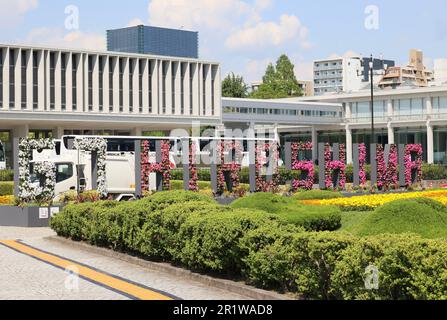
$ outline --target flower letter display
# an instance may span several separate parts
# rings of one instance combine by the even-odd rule
[[[344,190],[346,183],[346,153],[344,144],[333,144],[333,152],[331,152],[330,144],[320,144],[320,157],[320,188],[325,189]]]
[[[272,192],[276,191],[279,183],[278,181],[279,177],[278,166],[279,157],[278,144],[275,142],[262,144],[257,146],[256,151],[255,167],[256,169],[256,192]],[[266,180],[264,176],[269,177]],[[265,170],[267,172],[262,172]]]
[[[422,145],[418,144],[410,144],[405,147],[405,184],[407,188],[414,184],[421,183],[422,181],[422,172],[423,150]],[[415,156],[415,160],[413,162],[413,155]]]
[[[367,149],[365,143],[359,144],[353,144],[353,162],[354,186],[362,188],[365,188],[367,184],[367,177],[365,168],[366,164],[367,154]]]
[[[381,190],[398,189],[398,150],[396,145],[387,145],[385,149],[382,145],[378,144],[379,145],[372,145],[373,157],[373,162],[371,170],[372,172],[372,185],[377,184],[377,187]]]
[[[301,179],[299,180],[294,179],[292,182],[292,187],[294,191],[301,189],[308,190],[312,190],[314,182],[314,165],[313,161],[305,160],[299,161],[299,155],[300,151],[312,151],[314,145],[310,142],[304,143],[303,141],[298,143],[291,143],[292,153],[292,170],[300,170],[302,174],[301,175]]]
[[[30,162],[33,150],[36,150],[40,152],[47,149],[50,150],[54,150],[55,144],[53,140],[49,139],[41,139],[37,140],[25,139],[20,139],[18,149],[18,163],[19,172],[18,191],[18,197],[21,203],[28,203],[34,201],[41,203],[53,201],[56,182],[56,169],[54,164],[49,162],[34,162],[34,172],[40,179],[39,185],[31,183],[30,176]]]
[[[106,197],[108,192],[107,191],[106,170],[106,166],[107,144],[106,140],[102,138],[77,138],[74,142],[74,148],[78,150],[88,151],[91,152],[92,183],[92,189],[96,189],[102,197]]]
[[[195,192],[199,191],[198,180],[199,180],[198,175],[197,167],[195,162],[197,151],[197,145],[191,139],[189,142],[189,177],[188,186],[190,191],[195,191]]]
[[[170,151],[171,147],[169,141],[159,141],[155,142],[160,145],[156,148],[161,150],[157,150],[157,163],[151,163],[149,155],[150,149],[150,145],[149,141],[143,141],[143,148],[141,165],[142,171],[141,175],[142,179],[142,187],[143,191],[149,191],[149,177],[150,173],[157,173],[157,191],[170,190],[171,188],[171,174]]]
[[[240,177],[242,154],[242,144],[238,141],[225,141],[217,143],[217,149],[215,170],[212,170],[212,176],[214,171],[215,178],[212,177],[216,184],[214,192],[218,195],[222,195],[225,190],[225,186],[227,186],[228,191],[232,192],[234,188],[238,188],[240,185]]]

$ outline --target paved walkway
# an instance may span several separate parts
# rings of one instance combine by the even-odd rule
[[[20,300],[24,299],[35,300],[125,300],[139,296],[125,294],[125,292],[134,292],[138,290],[159,292],[170,298],[175,297],[187,300],[232,300],[247,299],[246,297],[209,287],[197,282],[161,272],[149,270],[123,261],[77,249],[69,246],[44,239],[55,234],[48,228],[34,229],[28,229],[0,227],[0,240],[5,242],[0,247],[0,299]],[[75,276],[67,270],[73,270],[87,277],[81,278]],[[132,287],[133,291],[126,291],[126,284]],[[94,277],[101,281],[91,281]],[[117,288],[124,288],[124,290],[114,290]],[[19,242],[6,240],[21,240]],[[86,280],[91,275],[90,281]]]

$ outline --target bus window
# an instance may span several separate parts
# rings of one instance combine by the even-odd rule
[[[73,164],[69,163],[59,163],[58,165],[57,163],[56,174],[56,181],[57,183],[62,182],[72,177],[73,175]]]
[[[55,145],[56,155],[60,155],[61,153],[61,141],[60,143],[59,141],[55,143]]]

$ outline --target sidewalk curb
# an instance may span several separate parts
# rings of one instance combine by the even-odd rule
[[[83,242],[77,242],[64,238],[56,236],[51,236],[43,239],[66,245],[92,253],[114,258],[155,271],[163,272],[186,279],[198,282],[207,286],[216,288],[257,300],[295,300],[291,297],[286,295],[260,289],[247,285],[228,280],[215,278],[208,276],[195,273],[184,269],[178,268],[166,263],[158,263],[145,260],[109,249],[92,246]]]

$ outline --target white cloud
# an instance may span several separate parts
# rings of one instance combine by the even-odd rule
[[[127,25],[127,27],[131,27],[140,25],[144,25],[144,22],[139,18],[135,18],[131,20]]]
[[[243,71],[244,79],[247,83],[257,82],[258,81],[262,81],[262,77],[264,76],[266,69],[269,63],[273,62],[273,59],[265,58],[267,59],[252,59],[247,62],[244,68],[244,73]]]
[[[58,47],[71,48],[95,50],[102,51],[106,49],[106,43],[105,36],[103,35],[92,33],[85,33],[77,31],[67,33],[66,34],[62,28],[44,28],[32,29],[24,41],[18,41],[27,44],[45,45]]]
[[[327,57],[327,59],[331,59],[348,58],[357,57],[361,57],[362,55],[352,50],[349,50],[344,53],[345,54],[340,55],[336,53],[333,53]]]
[[[152,0],[149,4],[148,10],[149,12],[149,22],[154,25],[177,28],[182,27],[186,29],[196,30],[201,28],[215,30],[230,29],[237,25],[237,19],[243,16],[245,21],[259,20],[260,11],[265,9],[271,4],[271,0],[257,0],[253,5],[241,0],[196,0],[192,1],[188,0]]]
[[[24,16],[27,12],[37,8],[38,4],[38,0],[0,0],[0,9],[1,7],[0,16],[0,27],[5,28],[12,28],[20,24],[23,20]]]
[[[228,37],[225,43],[225,46],[230,49],[256,49],[282,45],[291,42],[298,42],[302,47],[307,48],[311,45],[308,39],[308,29],[302,25],[298,17],[291,15],[282,15],[278,23],[270,21],[268,22],[260,22],[253,26],[246,27],[236,31]]]

